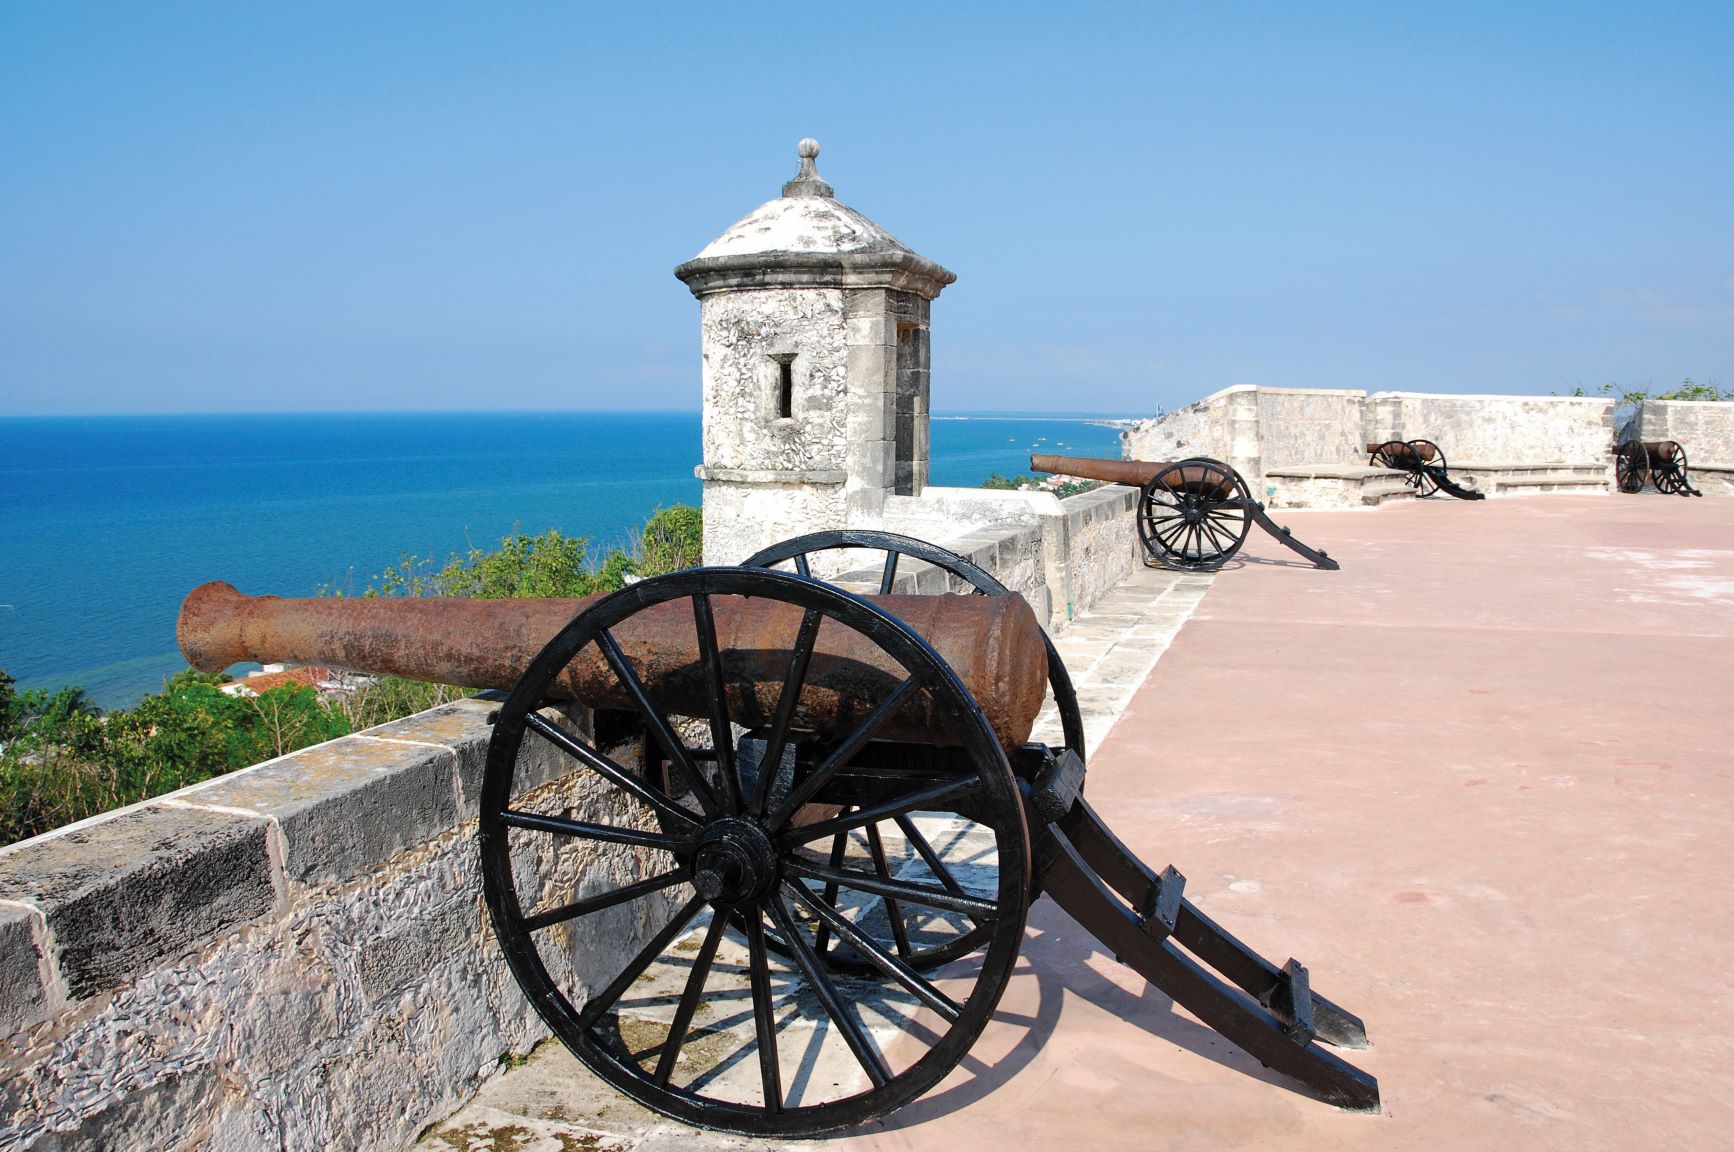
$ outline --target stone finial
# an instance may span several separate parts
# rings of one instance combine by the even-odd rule
[[[834,198],[834,189],[818,175],[816,168],[816,159],[820,150],[819,142],[812,138],[803,138],[798,144],[797,149],[800,160],[800,168],[795,178],[783,185],[782,192],[783,197],[811,197]]]

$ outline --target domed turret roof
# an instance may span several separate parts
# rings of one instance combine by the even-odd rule
[[[731,288],[787,286],[881,286],[916,292],[931,299],[956,276],[932,261],[922,258],[862,214],[835,199],[833,189],[816,173],[817,141],[808,138],[799,143],[800,171],[783,188],[783,195],[764,204],[724,232],[674,273],[698,296]]]

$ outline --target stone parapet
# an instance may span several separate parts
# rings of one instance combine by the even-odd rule
[[[886,529],[930,540],[965,556],[990,571],[1007,586],[1024,594],[1051,631],[1062,631],[1069,621],[1130,575],[1139,550],[1133,513],[1137,499],[1136,489],[1111,485],[1061,500],[1046,492],[928,488],[920,499],[887,501]]]
[[[1368,396],[1365,443],[1427,438],[1441,446],[1451,467],[1498,462],[1508,464],[1608,464],[1614,433],[1611,398],[1489,395],[1455,395],[1385,392]]]
[[[1607,398],[1436,394],[1237,386],[1219,391],[1192,405],[1136,425],[1122,435],[1126,455],[1156,462],[1197,455],[1220,460],[1239,470],[1251,490],[1276,508],[1367,506],[1397,497],[1387,483],[1342,470],[1366,468],[1371,443],[1428,439],[1442,447],[1453,475],[1465,466],[1511,482],[1499,486],[1508,491],[1592,490],[1577,472],[1611,466],[1613,403]],[[1571,472],[1540,480],[1519,473],[1536,467]]]
[[[547,1034],[505,969],[481,902],[475,820],[493,700],[476,697],[313,748],[0,849],[0,1148],[396,1149],[461,1102],[509,1056],[523,1054]],[[536,745],[520,762],[519,806],[617,823],[635,818],[591,774],[570,772],[549,746]],[[586,883],[626,883],[644,872],[635,849],[596,851],[588,844],[582,858],[555,846],[521,860],[526,899],[548,900]],[[580,980],[660,926],[661,906],[642,901],[587,919],[569,954]]]
[[[1686,448],[1689,468],[1709,466],[1721,469],[1734,468],[1734,401],[1681,401],[1647,400],[1637,405],[1621,434],[1621,438],[1635,438],[1649,441],[1674,439]]]

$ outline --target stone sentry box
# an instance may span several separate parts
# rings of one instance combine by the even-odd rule
[[[818,142],[807,138],[799,143],[800,170],[777,198],[759,207],[674,271],[701,304],[703,375],[703,514],[706,563],[735,563],[760,548],[803,532],[880,522],[888,496],[919,496],[927,484],[929,454],[930,304],[956,276],[938,264],[920,257],[866,217],[838,201],[816,169]]]

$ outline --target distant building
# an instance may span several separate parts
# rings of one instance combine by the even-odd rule
[[[239,697],[256,697],[273,689],[290,685],[300,685],[312,688],[323,698],[349,696],[365,679],[343,671],[320,666],[286,667],[282,665],[268,665],[244,679],[221,685],[219,690],[228,695]]]

